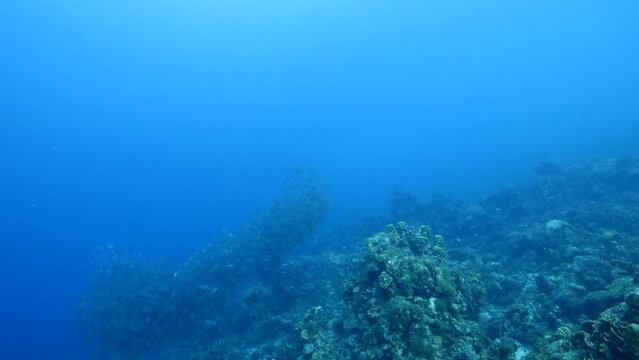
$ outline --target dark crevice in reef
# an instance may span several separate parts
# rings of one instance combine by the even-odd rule
[[[107,247],[97,250],[92,279],[81,304],[80,319],[86,331],[100,346],[104,358],[115,359],[470,359],[639,359],[639,158],[588,159],[567,163],[549,160],[538,163],[533,185],[504,188],[471,205],[447,196],[434,196],[426,201],[397,186],[392,192],[390,216],[355,221],[342,229],[318,233],[321,252],[291,251],[316,231],[330,207],[325,188],[314,176],[300,171],[288,180],[281,195],[240,235],[227,234],[194,254],[186,263],[174,265],[124,254]]]

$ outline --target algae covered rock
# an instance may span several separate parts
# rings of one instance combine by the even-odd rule
[[[639,323],[639,288],[637,288],[627,294],[625,298],[625,301],[628,307],[628,311],[627,316],[628,320],[632,322]]]
[[[633,323],[628,325],[625,329],[624,336],[624,346],[623,351],[626,357],[630,359],[639,359],[639,324]]]
[[[559,231],[564,229],[570,226],[571,225],[567,222],[562,220],[557,219],[553,219],[548,221],[545,223],[545,228],[550,231]]]
[[[351,308],[357,321],[355,332],[360,342],[359,347],[360,357],[370,359],[438,359],[451,358],[457,353],[473,353],[486,340],[480,333],[479,327],[473,320],[476,316],[485,291],[482,283],[475,273],[446,260],[443,237],[438,235],[432,236],[430,228],[426,226],[412,227],[403,222],[387,226],[387,230],[370,237],[367,242],[367,252],[363,260],[363,269],[359,277],[349,282],[346,287],[346,301]]]
[[[604,311],[594,320],[583,321],[580,327],[575,331],[568,329],[562,332],[569,336],[570,342],[565,341],[568,336],[563,336],[559,339],[550,339],[556,340],[542,346],[537,353],[535,358],[546,359],[586,358],[591,359],[622,359],[626,360],[639,359],[639,324],[631,322],[634,317],[634,300],[638,289],[633,289],[626,296],[626,302],[622,302]]]

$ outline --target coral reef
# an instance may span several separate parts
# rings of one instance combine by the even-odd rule
[[[342,227],[321,228],[312,243],[303,241],[316,231],[329,206],[324,187],[311,175],[300,173],[288,181],[281,196],[240,235],[226,234],[209,246],[199,250],[185,263],[172,265],[121,254],[108,247],[98,252],[94,274],[81,308],[81,318],[87,333],[95,338],[105,354],[124,359],[272,359],[316,360],[509,359],[639,359],[639,158],[587,159],[565,163],[553,159],[540,162],[535,169],[536,179],[531,185],[506,187],[470,205],[450,196],[435,195],[425,201],[399,186],[392,191],[390,215],[348,222]]]
[[[285,254],[312,233],[328,211],[329,203],[324,185],[310,173],[297,171],[285,182],[282,193],[256,219],[241,236],[226,234],[209,246],[199,250],[184,264],[170,267],[159,262],[121,254],[110,247],[100,250],[93,267],[94,272],[80,308],[80,319],[87,335],[95,339],[104,353],[112,353],[125,358],[134,358],[142,353],[154,353],[169,345],[199,336],[214,337],[227,333],[240,332],[257,319],[268,322],[270,314],[285,306],[280,296],[275,296],[281,286],[274,277],[285,278],[284,259]],[[261,282],[255,283],[254,278],[260,278]]]
[[[431,229],[425,225],[413,229],[403,222],[388,226],[387,230],[368,239],[368,251],[364,258],[362,272],[358,278],[347,285],[346,298],[357,320],[355,328],[360,344],[360,358],[389,359],[437,359],[454,358],[463,352],[470,358],[479,356],[474,352],[487,348],[478,326],[472,319],[476,318],[483,299],[484,287],[477,275],[472,270],[447,262],[444,257],[443,239],[440,235],[431,236]]]
[[[167,338],[175,337],[193,327],[195,319],[189,314],[188,298],[183,295],[181,285],[175,280],[172,272],[168,265],[156,261],[152,262],[133,256],[117,253],[111,246],[96,249],[94,264],[95,271],[92,275],[92,286],[83,299],[80,309],[80,319],[87,336],[98,338],[103,351],[112,352],[120,356],[128,358],[153,349],[165,342]]]

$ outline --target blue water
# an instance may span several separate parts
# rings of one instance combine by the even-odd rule
[[[385,213],[392,186],[398,183],[423,195],[437,190],[471,200],[503,184],[529,181],[534,162],[549,155],[561,158],[637,154],[639,130],[639,3],[632,1],[363,1],[313,0],[234,1],[6,0],[0,2],[0,199],[0,359],[88,359],[94,348],[81,338],[75,307],[94,247],[107,244],[148,255],[182,259],[225,229],[233,230],[248,221],[256,208],[276,194],[282,181],[298,164],[313,170],[330,185],[333,207],[326,226],[353,217]]]

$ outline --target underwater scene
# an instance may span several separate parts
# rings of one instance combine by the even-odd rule
[[[0,11],[0,359],[209,360],[639,360],[639,3],[634,1],[244,0],[45,0],[3,1]]]

